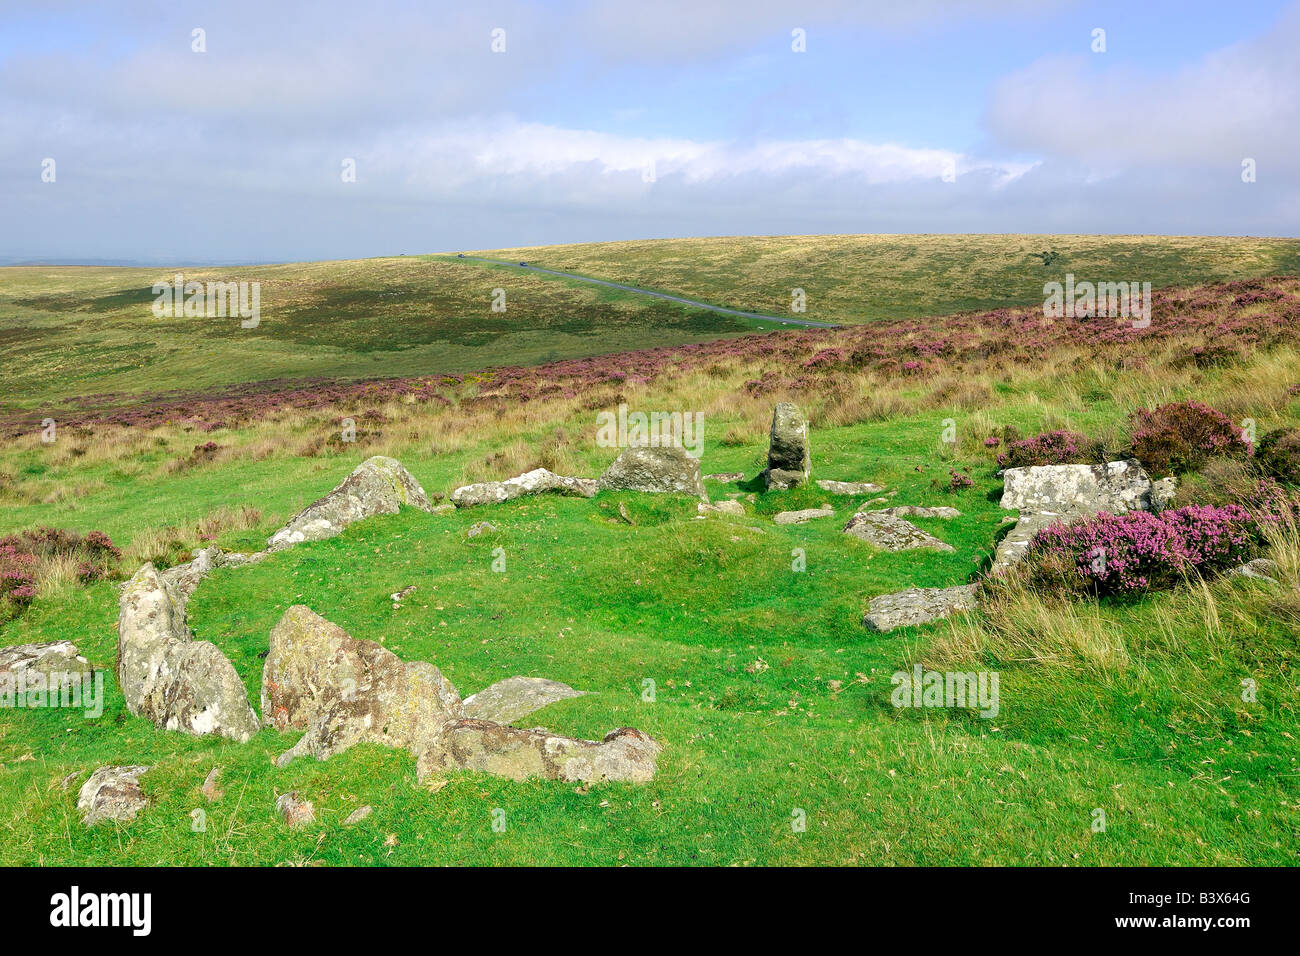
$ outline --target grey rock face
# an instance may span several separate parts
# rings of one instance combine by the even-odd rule
[[[849,534],[884,550],[893,552],[920,548],[951,552],[953,547],[923,531],[904,519],[888,514],[877,512],[859,512],[852,517],[842,530],[844,534]]]
[[[268,539],[268,551],[281,550],[303,541],[321,540],[338,535],[353,522],[378,515],[396,513],[405,504],[427,512],[432,506],[422,487],[396,459],[376,455],[362,463],[349,476],[327,495],[310,505]]]
[[[473,484],[458,488],[451,494],[451,501],[458,508],[472,507],[492,503],[500,503],[528,495],[548,493],[589,498],[594,496],[598,489],[597,480],[556,475],[543,467],[519,476],[502,481]]]
[[[77,808],[82,815],[82,822],[90,828],[105,821],[130,822],[148,803],[138,781],[139,776],[148,771],[149,766],[104,766],[95,770],[79,792]]]
[[[878,513],[892,515],[898,517],[916,517],[949,519],[962,516],[960,510],[947,506],[937,506],[933,507],[921,506],[894,506],[875,510]]]
[[[53,681],[52,686],[61,690],[67,680],[76,679],[74,675],[89,674],[93,669],[71,641],[62,640],[53,642],[33,643],[0,648],[0,676],[9,675],[15,677],[22,672],[42,674],[48,681]]]
[[[977,584],[944,588],[913,588],[871,599],[863,623],[868,629],[879,632],[886,632],[898,627],[916,625],[943,618],[954,612],[974,609],[977,603],[976,598]]]
[[[1153,483],[1151,493],[1151,507],[1153,511],[1162,511],[1175,506],[1178,478],[1171,476],[1157,480]]]
[[[845,482],[823,479],[816,482],[819,488],[832,494],[858,496],[877,493],[883,490],[881,486],[868,482]]]
[[[186,623],[182,601],[151,564],[144,565],[122,588],[118,624],[117,675],[129,712],[152,721],[157,727],[199,735],[216,734],[243,742],[255,734],[259,726],[239,676],[227,658],[210,642],[195,641]]]
[[[1074,514],[1119,513],[1131,510],[1148,510],[1151,505],[1152,480],[1136,460],[1126,460],[1097,465],[1076,464],[1009,468],[1003,472],[1004,490],[1000,507],[1038,513]]]
[[[638,446],[625,448],[598,480],[600,490],[625,490],[642,492],[687,494],[704,499],[706,495],[701,478],[699,461],[688,454],[681,446],[669,446],[656,447]]]
[[[516,676],[496,683],[463,700],[464,717],[489,721],[502,724],[511,724],[557,701],[583,696],[584,692],[576,690],[565,683],[542,678]]]
[[[990,572],[994,574],[1002,573],[1022,560],[1030,543],[1038,531],[1055,523],[1077,520],[1078,516],[1065,516],[1054,514],[1023,513],[1012,530],[997,543]]]
[[[762,473],[767,488],[785,490],[803,485],[808,481],[810,474],[810,457],[807,422],[796,405],[783,401],[775,406],[771,428],[767,469]]]
[[[816,518],[833,517],[834,513],[833,509],[827,508],[820,508],[816,509],[808,509],[780,512],[773,517],[774,524],[785,525],[801,524]]]
[[[477,770],[521,781],[533,777],[573,782],[624,781],[641,783],[653,778],[660,746],[648,736],[631,728],[622,728],[611,732],[600,742],[558,736],[539,729],[520,729],[480,720],[464,719],[450,725],[438,743],[420,755],[417,761],[417,773],[420,783],[430,776],[457,769]]]

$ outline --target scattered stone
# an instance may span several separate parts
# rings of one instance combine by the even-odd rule
[[[80,679],[80,675],[92,673],[92,667],[71,641],[62,640],[50,642],[25,644],[0,648],[0,675],[16,679],[20,673],[41,674],[46,680],[48,689],[62,690],[67,683]]]
[[[542,467],[503,481],[472,484],[458,488],[451,494],[451,500],[458,509],[513,500],[522,496],[549,493],[589,498],[593,497],[598,489],[596,480],[591,479],[559,476]]]
[[[933,507],[921,506],[895,506],[881,509],[875,513],[887,514],[899,517],[915,517],[948,519],[962,516],[960,510],[947,506],[937,506]]]
[[[328,494],[306,508],[268,539],[268,551],[277,551],[304,541],[322,540],[338,535],[350,524],[376,515],[397,513],[402,505],[409,505],[427,512],[432,508],[429,498],[414,477],[394,457],[376,456],[366,460]]]
[[[713,503],[701,503],[697,505],[697,512],[702,515],[711,513],[724,514],[743,517],[746,513],[744,507],[739,501],[731,500],[726,500]]]
[[[710,480],[722,483],[731,483],[743,480],[745,476],[743,472],[729,472],[725,473],[716,473],[704,475],[702,480]]]
[[[830,480],[818,480],[816,483],[819,488],[832,494],[857,496],[881,492],[883,488],[871,482],[845,482]]]
[[[1152,481],[1136,459],[1094,465],[1076,464],[1008,468],[1003,471],[1004,489],[1000,507],[1024,512],[1066,514],[1094,514],[1104,511],[1116,514],[1132,510],[1148,510],[1151,505]]]
[[[1170,476],[1158,480],[1153,483],[1150,496],[1152,510],[1158,512],[1174,507],[1176,499],[1178,478]]]
[[[315,823],[315,811],[312,802],[300,800],[296,791],[279,795],[276,801],[276,809],[283,822],[291,827],[299,827]]]
[[[511,724],[557,701],[583,696],[585,692],[579,691],[564,683],[543,678],[515,676],[496,683],[463,700],[464,717],[504,724]]]
[[[859,512],[852,517],[842,530],[843,533],[852,535],[884,550],[894,552],[919,548],[950,552],[955,550],[952,546],[930,535],[904,519],[879,512]]]
[[[818,508],[779,512],[772,520],[779,525],[791,525],[804,523],[815,518],[831,517],[835,514],[832,508]]]
[[[619,502],[618,505],[617,512],[620,519],[630,526],[635,524],[626,506],[626,502]]]
[[[450,502],[441,502],[432,508],[432,513],[438,515],[443,515],[453,513],[457,510],[456,506]]]
[[[374,809],[369,805],[363,805],[355,810],[343,821],[343,825],[348,827],[353,826],[363,821],[371,815]]]
[[[214,802],[221,799],[223,791],[220,785],[221,769],[213,766],[200,788],[201,795],[209,802]]]
[[[489,522],[478,522],[469,528],[467,532],[467,537],[473,538],[486,533],[495,533],[498,531],[497,527]]]
[[[463,719],[450,724],[437,745],[424,751],[417,759],[417,775],[419,782],[454,769],[478,770],[520,781],[534,777],[572,782],[620,781],[642,783],[652,779],[657,769],[656,758],[662,748],[647,735],[631,728],[621,728],[610,733],[600,742],[557,736],[540,729],[520,729],[475,719]]]
[[[1277,583],[1276,578],[1272,576],[1278,573],[1278,566],[1275,561],[1265,558],[1258,558],[1227,571],[1227,576],[1242,577],[1260,580],[1270,583]]]
[[[76,770],[64,776],[60,782],[60,786],[63,791],[67,791],[72,784],[81,776],[82,771]]]
[[[140,787],[138,777],[151,769],[147,766],[104,766],[95,770],[79,792],[77,808],[82,815],[82,822],[90,828],[104,821],[129,822],[149,804]]]
[[[913,588],[871,599],[863,623],[868,629],[879,632],[886,632],[902,626],[916,625],[943,618],[954,612],[974,609],[977,603],[976,598],[977,585],[972,584],[946,588]]]
[[[130,713],[151,720],[157,727],[199,735],[216,734],[245,743],[260,726],[240,678],[228,659],[211,642],[195,641],[185,619],[183,602],[151,564],[146,564],[123,586],[119,611],[116,673]]]
[[[637,446],[625,448],[599,479],[599,487],[603,490],[625,490],[642,492],[687,494],[707,500],[700,474],[699,461],[679,446],[668,445],[659,447]]]
[[[389,597],[394,603],[399,602],[412,592],[416,590],[417,586],[413,584],[393,593]]]
[[[782,402],[775,406],[771,428],[767,467],[762,474],[767,489],[787,490],[805,484],[810,476],[810,456],[808,438],[808,425],[798,407],[792,403]]]

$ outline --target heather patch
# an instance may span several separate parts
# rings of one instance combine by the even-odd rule
[[[1240,429],[1223,413],[1200,402],[1186,401],[1166,404],[1152,409],[1141,408],[1131,417],[1132,433],[1132,453],[1152,474],[1180,474],[1196,470],[1215,457],[1244,458],[1251,454],[1251,445],[1243,436]]]

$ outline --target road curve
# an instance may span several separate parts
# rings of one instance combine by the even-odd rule
[[[718,313],[791,325],[815,328],[839,328],[834,324],[743,311],[711,304],[683,297],[601,279],[505,260],[462,254],[456,254],[453,258],[505,266],[543,273],[666,300]]]

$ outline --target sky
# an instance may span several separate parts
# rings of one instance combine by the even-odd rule
[[[1300,2],[1070,2],[1066,0],[654,0],[403,2],[399,0],[0,2],[0,261],[110,261],[170,264],[317,260],[606,240],[693,236],[849,233],[1121,233],[1300,236]]]

